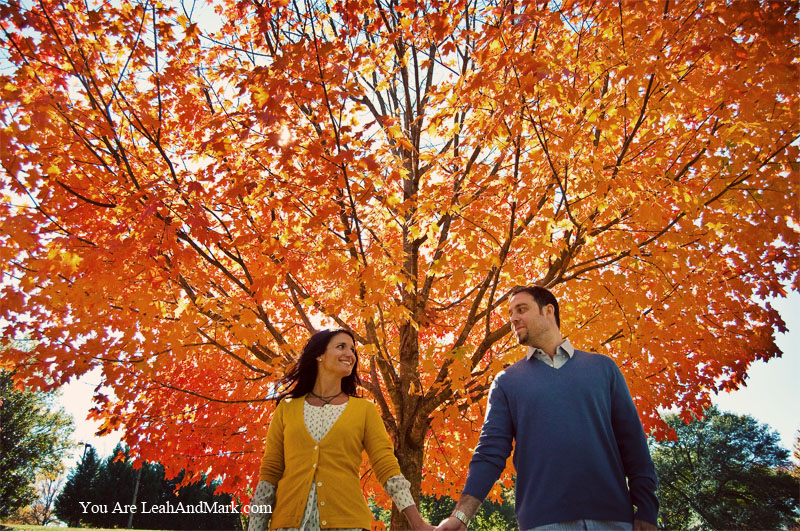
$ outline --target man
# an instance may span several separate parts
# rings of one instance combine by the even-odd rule
[[[510,321],[519,343],[528,347],[526,357],[497,375],[490,389],[486,417],[478,444],[470,464],[467,481],[452,516],[441,522],[439,530],[463,530],[478,510],[482,501],[503,470],[515,438],[514,464],[516,471],[516,514],[521,530],[612,529],[656,529],[658,506],[655,491],[657,482],[643,429],[623,376],[611,358],[574,349],[560,334],[559,304],[552,293],[540,286],[514,288],[509,305]]]

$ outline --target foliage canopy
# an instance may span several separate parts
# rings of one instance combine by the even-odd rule
[[[284,1],[228,0],[215,4],[216,29],[183,4],[130,0],[102,4],[80,0],[42,0],[28,7],[13,1],[0,6],[4,70],[0,75],[2,219],[0,310],[7,335],[30,334],[39,344],[32,353],[16,352],[9,360],[29,384],[48,389],[99,365],[113,394],[95,392],[103,432],[124,426],[127,444],[145,460],[171,454],[168,475],[186,469],[191,480],[209,467],[225,475],[222,488],[240,492],[252,481],[272,407],[265,399],[312,329],[320,323],[352,328],[358,341],[367,390],[381,411],[413,492],[456,493],[483,418],[483,404],[492,376],[519,355],[503,313],[513,285],[538,283],[552,288],[563,302],[564,333],[577,345],[612,356],[624,372],[647,429],[666,434],[657,408],[677,406],[687,418],[708,406],[711,391],[738,387],[752,361],[781,355],[771,335],[785,326],[776,311],[758,300],[798,286],[798,5],[793,2],[723,1],[682,2],[625,0],[500,2],[479,0]]]

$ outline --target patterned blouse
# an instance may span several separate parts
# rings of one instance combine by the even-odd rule
[[[316,442],[320,442],[343,412],[347,404],[314,406],[304,401],[304,421],[309,432]],[[321,529],[320,525],[315,481],[312,479],[305,509],[299,528],[283,528],[276,531],[316,531]],[[400,511],[414,504],[410,491],[410,483],[401,475],[397,475],[388,479],[384,485],[385,492],[390,495]],[[276,486],[266,481],[259,481],[250,505],[271,505],[275,502]],[[251,513],[249,522],[248,531],[262,531],[267,530],[271,514]],[[362,531],[359,529],[346,529],[336,528],[327,531]]]

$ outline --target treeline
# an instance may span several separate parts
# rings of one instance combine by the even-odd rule
[[[214,495],[218,482],[207,485],[205,476],[201,481],[182,487],[176,494],[176,487],[183,478],[183,473],[172,479],[165,479],[164,468],[160,463],[146,463],[138,470],[134,469],[128,456],[128,449],[118,444],[111,456],[101,460],[93,448],[89,446],[77,466],[71,470],[64,488],[55,503],[55,512],[59,519],[67,523],[71,527],[83,526],[109,528],[128,528],[139,529],[242,529],[240,514],[233,510],[233,499],[229,494]],[[122,453],[126,459],[116,459]]]
[[[797,529],[800,524],[800,494],[797,487],[800,479],[800,468],[789,460],[789,451],[781,447],[778,433],[749,416],[721,412],[712,406],[703,418],[687,424],[673,413],[664,418],[677,434],[676,440],[651,441],[651,450],[659,481],[658,495],[661,505],[659,527],[663,529]],[[162,464],[146,463],[139,471],[133,469],[129,459],[114,459],[119,454],[127,455],[127,450],[118,445],[111,457],[101,460],[90,446],[81,461],[71,472],[64,488],[56,501],[56,515],[71,526],[127,528],[132,503],[136,509],[131,519],[131,528],[143,529],[243,529],[243,515],[219,509],[231,507],[233,499],[227,494],[215,496],[216,482],[206,485],[205,479],[174,492],[183,476],[166,481]],[[479,531],[516,528],[513,489],[504,489],[502,501],[485,502],[469,528]],[[455,504],[453,498],[422,495],[419,508],[424,518],[435,525],[449,515]],[[371,504],[374,517],[388,525],[390,517],[389,509]],[[800,458],[800,435],[794,454]],[[137,475],[139,485],[134,504]],[[172,510],[151,510],[158,507]]]

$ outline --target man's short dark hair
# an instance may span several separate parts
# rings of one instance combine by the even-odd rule
[[[560,328],[559,304],[555,296],[550,291],[543,287],[533,285],[535,286],[517,286],[512,289],[511,296],[521,293],[527,293],[531,295],[539,307],[540,310],[545,306],[549,304],[553,305],[556,324]]]

